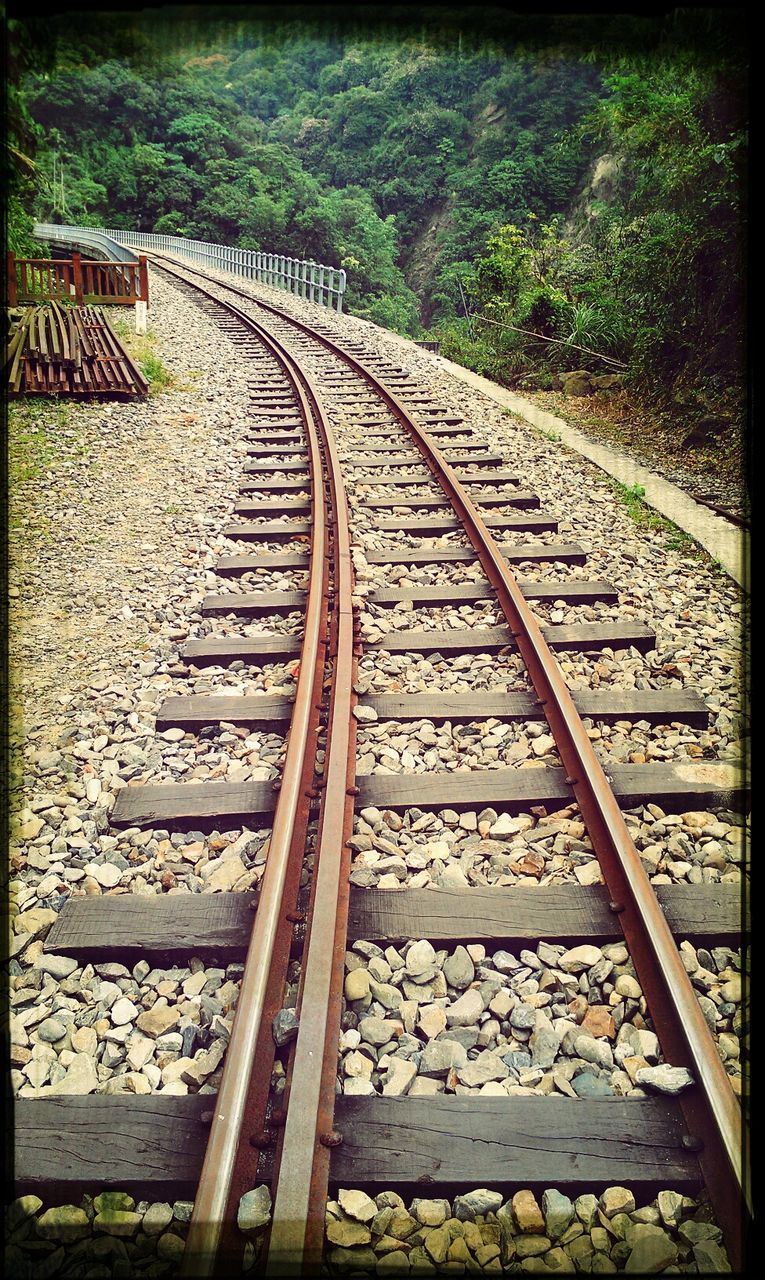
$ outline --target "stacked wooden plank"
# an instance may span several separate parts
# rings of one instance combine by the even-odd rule
[[[49,395],[92,396],[123,399],[148,393],[149,383],[124,349],[100,308],[83,306],[65,307],[51,301],[48,305],[27,307],[10,335],[6,355],[7,381],[10,395]]]

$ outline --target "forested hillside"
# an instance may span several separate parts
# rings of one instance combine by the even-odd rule
[[[137,23],[126,31],[113,20],[78,29],[63,25],[51,44],[33,30],[17,26],[17,128],[23,154],[34,151],[35,173],[18,171],[21,197],[34,217],[176,233],[344,265],[349,275],[349,309],[402,332],[440,335],[447,353],[504,382],[583,367],[626,374],[638,388],[650,384],[671,400],[693,387],[703,402],[740,381],[744,234],[745,64],[736,12],[680,10],[671,18],[634,20],[627,41],[618,20],[586,23],[583,38],[571,24],[554,39],[471,38],[453,30],[438,39],[422,31],[336,30],[321,24],[234,21]],[[44,42],[48,59],[28,55]]]

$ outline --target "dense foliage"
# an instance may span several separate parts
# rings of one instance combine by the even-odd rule
[[[671,23],[647,25],[648,45],[632,52],[587,32],[589,44],[442,40],[418,35],[346,32],[261,22],[113,28],[95,23],[92,34],[58,35],[52,68],[22,66],[26,120],[38,136],[36,216],[176,233],[344,265],[349,273],[349,309],[404,332],[439,334],[450,354],[506,382],[565,368],[625,369],[634,380],[722,388],[737,381],[741,348],[744,134],[743,62],[726,13],[682,11]]]

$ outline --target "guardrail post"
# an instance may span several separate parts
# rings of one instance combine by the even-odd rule
[[[139,266],[138,270],[139,280],[139,299],[148,306],[149,295],[148,278],[148,270],[147,259],[145,255],[139,255]]]
[[[309,299],[312,303],[314,300],[315,269],[315,264],[312,260],[309,265],[310,270],[309,287]]]
[[[73,250],[72,255],[72,268],[75,298],[76,305],[83,305],[83,280],[82,273],[81,256],[79,252]]]
[[[346,284],[346,274],[344,269],[340,269],[339,276],[339,283],[336,308],[338,312],[342,312],[342,299]]]
[[[319,278],[318,287],[319,293],[318,300],[320,305],[324,305],[325,299],[324,294],[325,284],[324,286],[325,270],[324,264],[319,266]]]

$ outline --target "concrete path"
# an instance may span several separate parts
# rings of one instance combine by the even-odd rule
[[[554,431],[566,445],[593,462],[605,472],[627,486],[640,485],[645,491],[643,501],[696,540],[744,590],[749,590],[749,537],[740,528],[695,501],[684,491],[622,452],[594,441],[562,419],[540,408],[532,402],[445,358],[419,349],[437,365],[476,389],[544,432]],[[409,340],[386,332],[387,337],[395,337],[408,347],[415,345]]]

